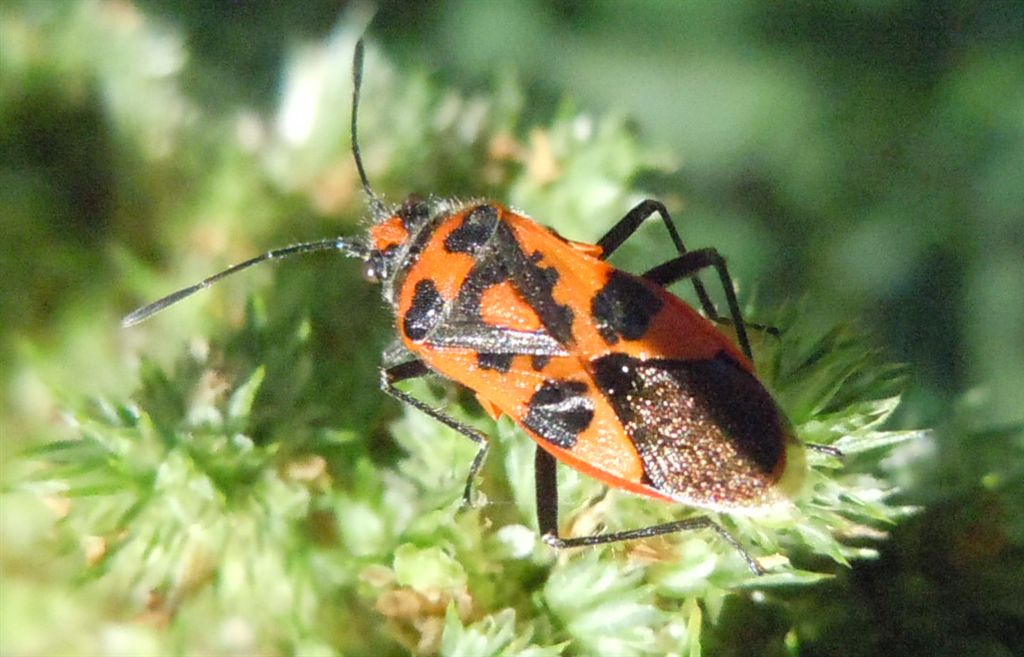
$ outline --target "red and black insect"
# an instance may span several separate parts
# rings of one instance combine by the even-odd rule
[[[755,375],[747,333],[725,262],[715,249],[687,250],[665,206],[651,199],[638,204],[595,244],[573,242],[497,202],[464,203],[413,196],[390,208],[372,191],[363,166],[356,133],[363,54],[362,41],[356,45],[353,68],[352,152],[375,221],[367,239],[339,238],[295,245],[265,253],[139,309],[124,318],[128,327],[226,276],[260,262],[313,251],[334,250],[364,260],[366,278],[381,284],[384,298],[393,307],[404,357],[381,370],[381,389],[465,435],[478,446],[463,494],[468,505],[474,481],[487,455],[487,437],[396,387],[398,382],[435,373],[468,387],[491,416],[509,415],[537,444],[535,466],[538,524],[545,541],[556,548],[601,544],[701,528],[712,529],[742,554],[754,572],[762,568],[725,529],[705,516],[617,533],[571,538],[559,536],[556,459],[614,487],[652,498],[713,510],[740,512],[762,509],[788,499],[805,471],[803,449],[782,412]],[[637,276],[618,269],[605,261],[648,217],[659,216],[679,255]],[[730,319],[720,318],[697,273],[713,268],[724,288]],[[691,280],[707,319],[665,288],[682,278]],[[711,323],[732,323],[739,347]]]

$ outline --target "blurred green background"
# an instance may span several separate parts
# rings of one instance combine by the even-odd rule
[[[140,302],[269,246],[357,230],[361,198],[353,191],[266,187],[250,160],[261,138],[257,118],[277,111],[289,58],[333,32],[340,19],[368,23],[368,42],[398,69],[426,73],[434,84],[486,96],[514,78],[524,98],[515,131],[521,140],[567,105],[597,117],[613,112],[630,117],[641,142],[673,164],[667,171],[652,171],[635,184],[670,203],[690,245],[716,245],[760,309],[796,302],[809,321],[822,327],[852,321],[894,360],[907,363],[911,380],[896,425],[936,428],[935,441],[920,447],[903,479],[905,501],[925,507],[881,546],[882,556],[798,596],[760,629],[803,623],[815,628],[800,654],[1024,654],[1024,409],[1024,3],[875,0],[839,3],[665,2],[381,2],[377,6],[322,0],[297,3],[146,0],[110,2],[0,2],[0,352],[2,484],[9,488],[31,468],[17,456],[26,448],[61,435],[60,410],[92,395],[126,395],[136,387],[130,364],[140,337],[121,333],[117,318]],[[487,176],[467,165],[453,142],[389,170],[375,182],[391,200],[411,191],[468,197],[491,193]],[[348,263],[333,290],[323,290],[324,314],[343,302],[361,310],[337,321],[374,326],[365,345],[338,344],[337,356],[367,374],[387,336],[388,319]],[[33,522],[17,494],[3,497],[2,586],[29,586],[37,575],[28,556],[45,537],[19,525]],[[390,101],[380,93],[365,107],[367,131],[438,133],[435,123],[416,124],[400,114],[403,103],[416,104],[416,90]],[[179,352],[184,337],[201,332],[209,299],[169,319],[167,344],[147,345],[155,359]],[[628,207],[606,207],[574,238],[593,239]],[[377,394],[336,383],[348,395],[366,395],[365,415],[387,412]],[[347,70],[341,70],[336,101],[347,116]],[[252,289],[253,280],[225,284],[224,298]],[[26,631],[0,625],[0,649]],[[450,169],[426,172],[439,157]],[[367,141],[367,158],[373,174],[374,147]],[[0,621],[23,617],[7,609]]]

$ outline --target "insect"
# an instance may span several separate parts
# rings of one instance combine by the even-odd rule
[[[316,251],[332,250],[364,260],[364,277],[381,285],[384,298],[394,309],[403,358],[381,369],[381,389],[461,433],[478,446],[462,496],[469,505],[473,485],[489,450],[486,436],[396,387],[402,381],[435,373],[471,389],[491,416],[509,415],[536,443],[535,469],[538,524],[546,544],[558,548],[595,545],[697,529],[712,529],[742,555],[753,572],[762,573],[761,565],[722,527],[707,517],[695,517],[629,531],[579,537],[559,535],[556,460],[614,487],[647,497],[715,511],[750,512],[782,502],[798,487],[804,467],[803,450],[782,412],[755,375],[747,332],[725,262],[715,249],[687,250],[664,204],[649,199],[634,207],[595,244],[572,241],[497,202],[462,203],[411,196],[391,208],[374,193],[364,169],[356,132],[364,48],[361,40],[354,52],[351,126],[352,154],[375,221],[366,238],[337,238],[292,245],[252,258],[130,313],[122,323],[129,327],[225,277],[258,263]],[[637,276],[615,268],[606,261],[646,219],[659,216],[679,255]],[[730,319],[721,318],[697,274],[710,268],[716,272],[725,293]],[[666,285],[690,278],[707,319],[666,289]],[[715,327],[714,322],[733,324],[738,346]]]

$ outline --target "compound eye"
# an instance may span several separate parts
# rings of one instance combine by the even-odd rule
[[[382,259],[371,256],[363,265],[362,275],[365,280],[372,283],[380,283],[383,279]]]
[[[363,266],[362,274],[365,280],[372,283],[381,283],[387,276],[385,259],[380,252],[373,252],[365,262]]]

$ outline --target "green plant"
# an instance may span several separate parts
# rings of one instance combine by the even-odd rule
[[[381,654],[412,651],[450,655],[696,654],[730,595],[770,600],[775,589],[812,584],[852,558],[872,558],[874,540],[909,509],[889,501],[895,491],[879,458],[898,444],[925,436],[879,428],[897,404],[897,378],[850,328],[819,336],[800,322],[800,309],[756,319],[782,325],[782,336],[755,344],[760,370],[806,441],[839,445],[849,457],[843,462],[813,456],[807,493],[788,514],[766,519],[720,518],[772,571],[755,579],[728,546],[703,533],[556,555],[538,541],[533,523],[532,444],[508,420],[494,424],[457,390],[420,381],[409,388],[496,438],[481,486],[483,505],[461,514],[456,509],[472,449],[462,437],[416,412],[386,404],[376,389],[374,363],[390,332],[387,318],[351,263],[312,257],[275,269],[272,287],[239,307],[238,281],[135,329],[132,338],[99,338],[99,344],[136,339],[128,353],[146,355],[135,371],[99,346],[92,357],[125,376],[109,395],[94,395],[88,380],[52,374],[63,367],[53,356],[27,355],[64,410],[64,425],[32,437],[12,497],[25,492],[59,510],[47,548],[60,547],[49,593],[78,582],[69,603],[87,609],[66,634],[23,642],[49,650],[212,653]],[[219,268],[222,235],[236,236],[231,258],[295,233],[307,236],[340,216],[350,231],[361,211],[360,194],[347,146],[348,67],[357,28],[344,23],[326,42],[296,52],[281,107],[274,116],[206,111],[180,89],[179,71],[153,77],[146,66],[161,50],[183,49],[181,40],[154,23],[79,9],[48,15],[46,24],[63,44],[101,44],[95,51],[68,58],[74,73],[104,91],[104,114],[114,138],[116,166],[151,211],[146,225],[123,231],[165,256],[172,271],[209,272]],[[373,52],[367,63],[365,100],[364,155],[380,190],[464,190],[507,200],[568,235],[585,239],[642,196],[633,184],[640,174],[670,169],[668,158],[641,147],[621,117],[591,118],[568,105],[520,142],[522,98],[513,79],[505,79],[487,97],[467,98],[439,88],[422,74],[398,72]],[[563,513],[576,534],[598,526],[629,528],[680,517],[688,511],[611,492],[577,473],[564,471]],[[134,299],[155,297],[176,286],[120,250],[116,256]],[[38,507],[19,498],[22,516]]]

